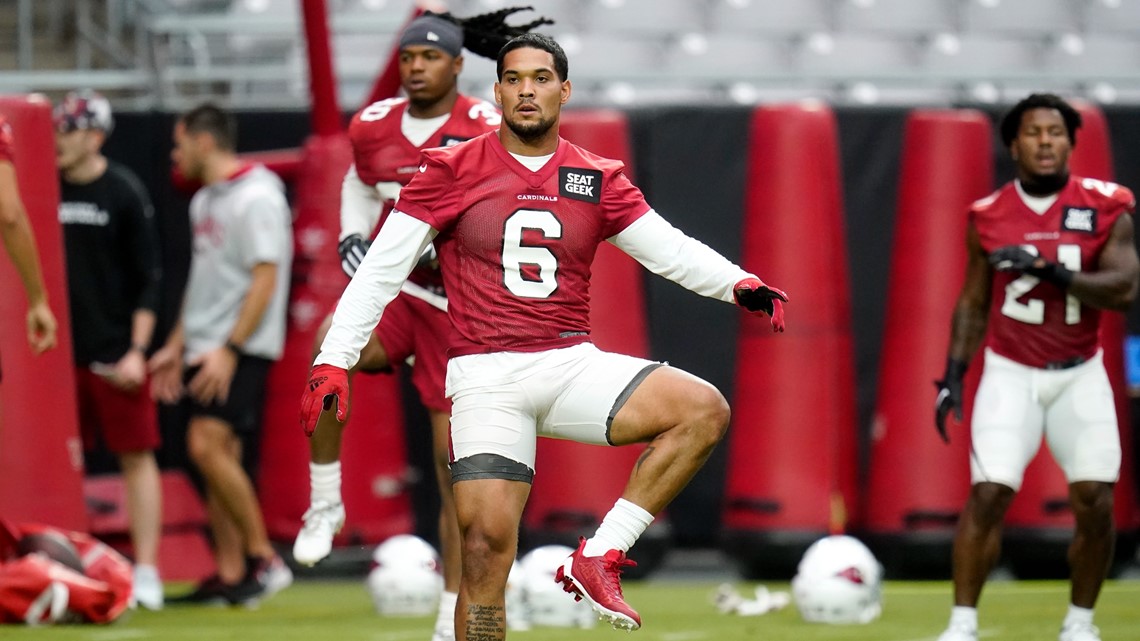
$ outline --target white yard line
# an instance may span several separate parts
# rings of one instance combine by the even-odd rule
[[[373,641],[403,641],[411,639],[423,639],[428,635],[422,630],[411,630],[407,631],[389,632],[386,633],[382,632],[373,633],[368,637]]]
[[[948,583],[944,585],[907,585],[903,582],[895,582],[886,584],[885,590],[886,596],[895,595],[927,594],[933,592],[945,592],[949,593],[951,589]],[[1054,585],[1042,585],[1015,581],[1008,583],[1002,583],[999,589],[1004,593],[1010,592],[1023,593],[1034,593],[1067,592],[1069,587],[1067,582]],[[1140,591],[1140,581],[1118,581],[1105,584],[1105,589],[1115,592],[1125,592],[1129,593]]]
[[[692,641],[698,639],[703,639],[708,637],[709,633],[705,631],[692,630],[690,631],[679,631],[662,634],[659,638],[663,641]]]
[[[92,641],[117,641],[129,639],[148,638],[153,638],[153,633],[145,629],[120,629],[118,630],[104,630],[92,633],[88,638]]]
[[[978,635],[979,638],[983,638],[995,636],[1001,632],[1001,628],[988,628],[979,630]],[[937,641],[937,640],[940,633],[933,636],[930,636],[912,639],[898,640],[899,641]]]

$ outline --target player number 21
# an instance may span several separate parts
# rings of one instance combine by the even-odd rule
[[[1028,324],[1040,324],[1044,323],[1045,305],[1044,300],[1031,298],[1023,302],[1019,301],[1040,283],[1040,279],[1034,276],[1024,274],[1008,284],[1005,289],[1005,299],[1000,311],[1006,316]],[[1080,271],[1081,263],[1081,253],[1079,245],[1063,244],[1058,246],[1057,256],[1060,264],[1073,271]],[[1065,309],[1065,323],[1071,326],[1080,322],[1080,301],[1075,297],[1067,294]],[[1030,244],[1022,246],[1033,255],[1038,255],[1038,249]]]
[[[548,248],[523,244],[524,230],[537,231],[547,238],[562,238],[562,225],[551,212],[543,210],[519,209],[505,220],[502,259],[505,286],[517,297],[547,299],[557,288],[558,259]],[[526,278],[523,271],[529,267],[531,272]]]

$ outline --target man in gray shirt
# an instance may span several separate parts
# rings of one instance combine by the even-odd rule
[[[242,449],[256,446],[259,437],[266,379],[271,363],[280,357],[284,346],[286,309],[292,258],[291,214],[280,180],[263,166],[245,164],[236,155],[236,123],[231,115],[211,105],[202,105],[183,115],[175,125],[173,160],[185,178],[203,183],[190,203],[193,253],[181,318],[167,342],[151,359],[155,397],[164,402],[175,402],[186,392],[191,415],[187,438],[188,453],[204,479],[214,535],[217,573],[180,601],[227,601],[233,604],[249,603],[269,596],[292,583],[292,573],[270,545],[251,477],[242,464]]]

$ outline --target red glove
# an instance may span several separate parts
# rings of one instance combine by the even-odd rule
[[[335,408],[337,420],[343,422],[346,418],[349,390],[347,372],[344,368],[323,364],[315,366],[312,370],[301,400],[301,409],[300,422],[306,436],[313,436],[321,412]]]
[[[788,301],[787,295],[783,291],[767,285],[757,278],[750,277],[741,280],[733,288],[734,297],[737,304],[753,313],[764,313],[770,316],[773,332],[783,332],[785,328],[783,303]]]

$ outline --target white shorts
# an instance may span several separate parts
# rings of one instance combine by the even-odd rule
[[[461,356],[450,360],[447,368],[446,393],[452,399],[451,428],[452,462],[479,454],[492,454],[524,464],[534,472],[536,435],[603,445],[611,444],[608,437],[610,423],[638,384],[661,363],[600,350],[589,342],[570,347],[534,353],[502,352]]]
[[[972,482],[996,482],[1018,490],[1026,467],[1039,450],[1043,434],[1054,458],[1070,483],[1081,481],[1115,482],[1120,474],[1121,448],[1113,394],[1104,366],[1101,352],[1082,364],[1064,370],[1047,370],[1027,366],[994,353],[986,348],[983,374],[973,408],[971,471]]]

